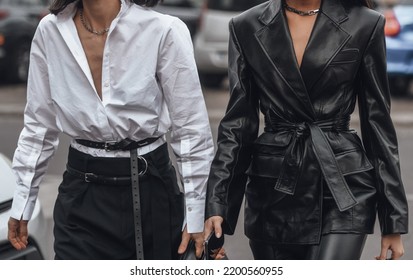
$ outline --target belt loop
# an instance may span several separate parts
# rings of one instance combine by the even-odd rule
[[[89,156],[86,156],[83,161],[83,169],[85,173],[87,173],[89,169],[88,170],[88,166]]]

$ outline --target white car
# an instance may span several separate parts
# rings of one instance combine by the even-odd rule
[[[269,0],[205,0],[201,16],[199,29],[194,38],[194,47],[195,57],[201,81],[206,87],[219,87],[224,79],[227,75],[228,67],[228,53],[229,31],[228,25],[231,19],[242,12]]]
[[[10,215],[10,211],[13,198],[13,194],[16,187],[15,177],[12,172],[10,160],[0,153],[0,260],[37,260],[46,258],[47,251],[47,247],[50,242],[48,239],[47,229],[47,222],[42,212],[40,202],[37,201],[33,215],[28,225],[29,233],[29,242],[28,246],[25,250],[19,251],[15,250],[9,243],[7,239],[7,232],[8,230],[7,225]]]

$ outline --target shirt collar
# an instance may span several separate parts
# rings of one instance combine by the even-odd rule
[[[77,10],[77,5],[80,0],[78,0],[69,4],[64,10],[60,12],[57,16],[58,21],[64,21],[73,18]],[[128,0],[118,0],[121,2],[121,6],[119,14],[118,13],[117,18],[122,16],[134,3],[132,1]]]

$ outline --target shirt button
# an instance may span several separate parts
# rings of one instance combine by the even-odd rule
[[[104,84],[105,87],[109,87],[109,81],[106,81]]]
[[[192,210],[192,208],[190,207],[188,207],[188,212],[191,212]]]
[[[189,183],[191,181],[189,179],[185,179],[184,181],[185,183]]]

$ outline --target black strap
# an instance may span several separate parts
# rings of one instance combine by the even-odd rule
[[[139,179],[138,158],[138,154],[137,149],[132,149],[134,150],[130,150],[131,168],[132,189],[133,201],[134,218],[135,228],[135,242],[136,248],[137,260],[144,260],[143,243],[142,225],[141,210],[140,198]]]
[[[76,139],[76,142],[84,146],[85,146],[98,149],[103,149],[107,151],[124,150],[128,150],[137,149],[150,144],[154,142],[160,138],[161,137],[154,137],[152,138],[147,138],[143,140],[139,141],[134,141],[128,138],[126,138],[118,142],[114,141],[101,142],[97,142],[88,140],[80,139]]]
[[[131,176],[124,176],[120,177],[108,176],[98,174],[90,172],[84,172],[72,167],[68,164],[66,167],[66,171],[73,176],[82,180],[86,182],[96,183],[104,185],[120,186],[131,185]],[[143,157],[138,156],[139,176],[145,175],[149,168],[147,160]]]
[[[66,169],[66,170],[69,174],[87,182],[96,183],[104,185],[130,185],[131,183],[131,178],[130,176],[126,177],[112,177],[104,176],[93,173],[83,172],[71,167],[67,164]]]
[[[313,124],[309,124],[309,128],[311,133],[311,139],[313,146],[313,148],[325,180],[335,200],[340,211],[344,211],[352,207],[357,204],[357,201],[346,182],[343,175],[337,162],[333,151],[325,135],[319,126]]]

